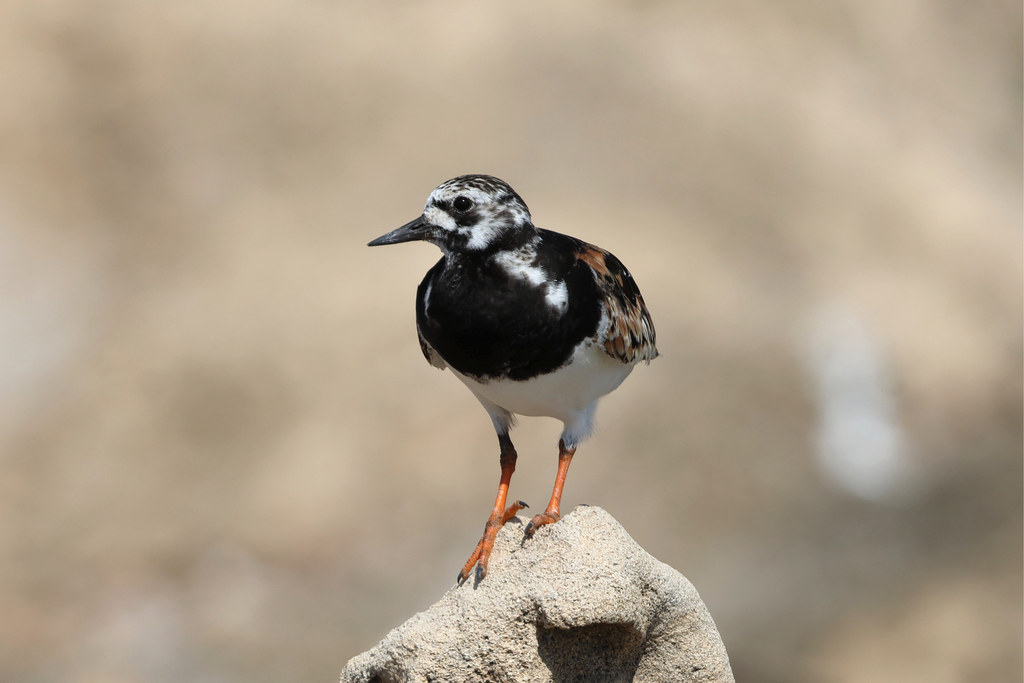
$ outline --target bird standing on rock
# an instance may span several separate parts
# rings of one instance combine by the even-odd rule
[[[490,416],[499,440],[501,476],[496,500],[481,539],[457,578],[462,583],[477,565],[477,582],[484,578],[497,531],[526,504],[519,500],[506,507],[506,498],[518,455],[508,434],[517,415],[554,417],[565,424],[559,442],[558,468],[550,502],[525,528],[528,537],[539,527],[560,520],[560,501],[567,471],[579,443],[591,436],[597,400],[617,388],[639,362],[656,359],[655,329],[640,292],[627,268],[609,252],[570,236],[535,227],[525,202],[506,182],[488,175],[463,175],[444,182],[429,195],[422,216],[370,242],[368,247],[421,240],[434,243],[444,255],[428,272],[416,292],[417,333],[424,356],[435,368],[449,368],[473,392]]]

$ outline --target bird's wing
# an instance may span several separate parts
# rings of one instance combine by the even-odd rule
[[[582,243],[577,253],[577,259],[587,265],[594,273],[598,288],[603,297],[605,313],[608,318],[603,341],[606,354],[626,364],[632,364],[642,361],[649,362],[659,355],[655,342],[655,328],[640,291],[628,270],[614,255],[593,245]]]
[[[433,366],[442,370],[446,368],[447,364],[440,355],[427,341],[424,337],[419,325],[417,323],[417,333],[421,350],[427,361]]]
[[[423,325],[431,323],[427,313],[430,294],[433,281],[443,267],[444,261],[443,257],[428,271],[418,287],[416,298],[416,329],[420,347],[425,358],[431,365],[442,370],[447,367],[447,363],[427,340],[423,332]]]

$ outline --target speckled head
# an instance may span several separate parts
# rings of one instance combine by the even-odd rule
[[[499,248],[513,248],[530,240],[536,232],[527,206],[520,196],[505,182],[491,175],[462,175],[446,181],[437,187],[429,196],[421,216],[407,224],[369,243],[369,247],[418,240],[433,242],[446,253],[471,251],[478,252]]]

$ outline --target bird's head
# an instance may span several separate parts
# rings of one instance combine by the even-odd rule
[[[367,246],[378,246],[418,240],[428,241],[439,246],[444,253],[481,252],[497,247],[515,248],[533,238],[536,232],[527,206],[518,194],[504,181],[489,175],[465,175],[448,180],[437,187],[428,198],[422,215],[410,222],[370,242]]]

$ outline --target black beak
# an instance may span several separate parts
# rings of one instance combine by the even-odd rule
[[[367,246],[380,246],[427,239],[431,236],[433,226],[426,221],[422,215],[421,216],[384,235],[369,242]]]

